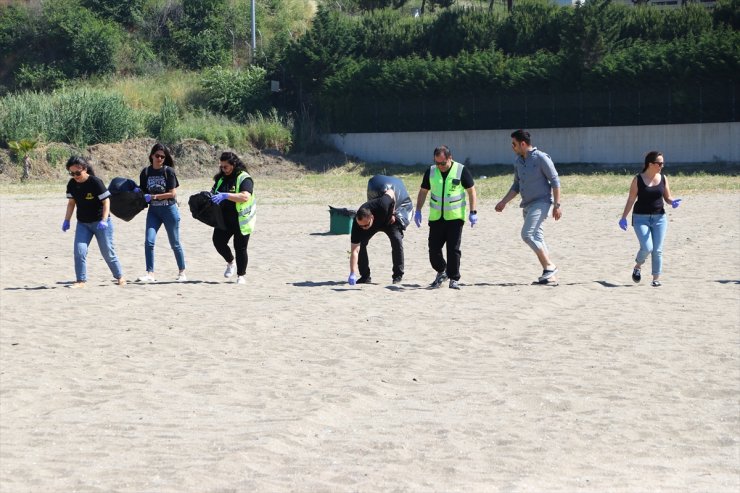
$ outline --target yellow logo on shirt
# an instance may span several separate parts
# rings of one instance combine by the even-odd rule
[[[85,197],[85,200],[93,200],[94,198],[93,194],[89,192],[88,192]]]

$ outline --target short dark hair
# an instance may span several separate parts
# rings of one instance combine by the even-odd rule
[[[531,145],[531,136],[529,132],[522,129],[519,129],[511,133],[511,138],[513,138],[519,142],[524,142],[528,145]]]
[[[650,151],[645,155],[644,162],[644,166],[642,170],[642,172],[646,171],[646,170],[649,166],[650,163],[656,162],[657,157],[662,156],[663,156],[663,153],[658,151]]]
[[[440,145],[434,149],[434,156],[436,157],[442,155],[447,159],[451,157],[452,153],[448,146],[444,145]]]
[[[372,212],[366,207],[361,207],[356,211],[355,218],[358,219],[364,219],[372,216]]]
[[[66,164],[66,169],[69,170],[73,166],[78,166],[87,171],[88,174],[92,176],[96,176],[92,167],[86,159],[80,156],[76,156],[72,155],[69,159]]]
[[[167,147],[160,143],[156,143],[152,148],[148,156],[150,164],[154,163],[153,162],[153,155],[158,151],[162,151],[165,155],[164,165],[171,167],[174,167],[174,162],[172,157]]]

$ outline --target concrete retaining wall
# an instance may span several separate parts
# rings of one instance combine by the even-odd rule
[[[740,163],[740,123],[710,123],[701,124],[636,126],[530,129],[534,145],[551,155],[556,163],[574,163],[627,164],[642,163],[644,154],[651,149],[664,152],[666,163]],[[464,162],[468,160],[474,164],[511,164],[514,157],[510,144],[511,130],[346,134],[329,134],[328,141],[344,153],[361,158],[364,162],[401,164],[410,165],[431,163],[434,148],[441,143],[451,147],[455,161]]]

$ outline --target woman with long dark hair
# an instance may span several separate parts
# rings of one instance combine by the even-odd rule
[[[149,155],[150,164],[141,171],[139,180],[141,190],[145,193],[144,197],[149,206],[146,220],[145,249],[146,274],[136,280],[143,282],[154,282],[154,248],[158,230],[163,224],[167,233],[170,245],[174,253],[179,272],[176,280],[180,282],[186,281],[184,252],[179,239],[179,230],[180,216],[176,198],[176,190],[179,184],[174,168],[174,162],[167,147],[157,142],[152,148]]]
[[[212,239],[216,249],[227,263],[224,277],[228,278],[232,277],[236,268],[237,284],[246,284],[245,276],[248,262],[247,246],[256,221],[256,203],[254,193],[254,183],[244,164],[234,152],[223,152],[220,157],[219,171],[214,177],[214,185],[211,191],[213,203],[220,205],[225,223],[226,230],[214,228]],[[234,254],[231,250],[228,243],[233,235]]]

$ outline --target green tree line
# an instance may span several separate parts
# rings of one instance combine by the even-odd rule
[[[740,0],[719,0],[713,10],[690,2],[680,8],[668,9],[614,4],[609,0],[589,0],[582,5],[561,7],[547,0],[519,0],[510,13],[502,3],[473,1],[457,7],[454,1],[354,0],[319,1],[315,17],[309,0],[257,0],[258,44],[254,53],[250,46],[250,1],[244,0],[37,0],[0,7],[0,96],[24,91],[64,91],[41,105],[49,109],[60,103],[76,81],[98,77],[149,74],[174,68],[198,72],[198,95],[186,103],[170,101],[139,115],[135,123],[117,126],[122,134],[147,132],[180,135],[172,122],[156,122],[165,114],[181,120],[222,116],[238,124],[269,112],[300,127],[374,100],[439,101],[464,95],[478,98],[525,93],[552,95],[575,91],[633,91],[667,87],[679,98],[698,84],[722,82],[735,89],[740,74]],[[7,122],[23,116],[26,125],[37,116],[10,114],[21,106],[17,99],[0,101],[0,111]],[[280,81],[281,93],[270,94],[270,80]],[[411,16],[410,6],[423,6],[423,16]],[[296,134],[316,134],[312,129],[296,128]],[[43,133],[57,135],[48,122]]]

